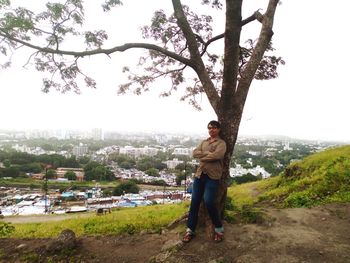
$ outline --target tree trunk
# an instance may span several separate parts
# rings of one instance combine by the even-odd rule
[[[223,173],[220,182],[216,201],[217,203],[218,210],[222,220],[223,220],[225,205],[227,194],[228,181],[230,176],[229,172],[230,164],[231,159],[238,134],[239,126],[241,120],[242,112],[236,112],[236,114],[232,114],[228,111],[224,114],[218,118],[221,124],[221,136],[225,141],[227,146],[227,150],[224,159]],[[199,225],[205,227],[205,231],[208,239],[213,240],[214,228],[208,213],[203,202],[202,202],[199,215]]]

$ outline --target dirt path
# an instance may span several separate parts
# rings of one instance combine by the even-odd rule
[[[160,234],[145,234],[130,236],[118,236],[84,237],[78,239],[78,246],[73,256],[76,262],[128,262],[171,262],[175,263],[194,262],[201,262],[270,263],[318,263],[322,262],[337,263],[350,262],[350,204],[338,205],[334,204],[325,206],[308,209],[303,208],[282,210],[266,208],[266,212],[270,219],[259,225],[225,224],[225,241],[217,244],[212,241],[206,240],[203,231],[199,230],[196,237],[189,244],[183,244],[180,240],[181,234],[178,229],[170,230]],[[49,255],[42,249],[50,240],[45,239],[35,240],[0,239],[0,247],[2,251],[0,255],[1,262],[48,262],[48,258],[54,259],[58,256]],[[19,261],[23,256],[34,251],[40,255],[33,261]],[[8,256],[3,256],[5,251]]]

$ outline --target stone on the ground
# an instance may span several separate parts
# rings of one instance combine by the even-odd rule
[[[51,241],[47,246],[47,250],[50,252],[55,252],[65,250],[71,250],[77,247],[77,240],[74,231],[73,231],[69,229],[66,229],[62,231],[56,240]]]

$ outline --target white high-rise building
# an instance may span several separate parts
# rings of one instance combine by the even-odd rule
[[[75,157],[79,157],[83,156],[88,153],[88,146],[84,145],[80,145],[78,146],[74,146],[72,152],[73,150],[73,155],[77,156]]]
[[[93,141],[94,140],[104,140],[103,132],[101,128],[96,128],[92,129],[91,133]]]

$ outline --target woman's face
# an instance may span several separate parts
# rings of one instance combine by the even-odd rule
[[[208,132],[210,136],[210,137],[214,138],[218,136],[220,131],[220,129],[216,127],[211,125],[210,123],[208,126]]]

